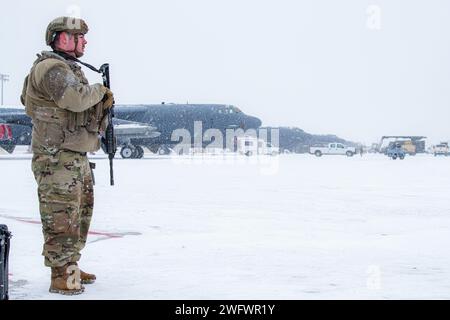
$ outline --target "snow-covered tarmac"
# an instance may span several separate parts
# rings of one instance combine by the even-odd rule
[[[436,158],[424,155],[393,161],[382,155],[369,155],[352,158],[333,156],[319,158],[309,155],[287,155],[258,158],[212,156],[175,158],[147,155],[143,160],[115,160],[116,187],[109,187],[109,163],[103,155],[94,156],[97,167],[96,206],[89,241],[80,264],[82,268],[97,275],[97,283],[87,286],[84,294],[76,297],[64,297],[48,293],[50,270],[43,266],[42,241],[35,182],[30,169],[30,154],[0,155],[0,223],[6,223],[13,232],[10,267],[11,299],[435,299],[450,299],[450,158]]]

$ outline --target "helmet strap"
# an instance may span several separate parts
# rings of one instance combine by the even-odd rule
[[[56,50],[53,51],[53,52],[58,55],[67,60],[75,61],[76,62],[81,64],[85,66],[91,70],[97,73],[102,73],[101,71],[91,65],[87,63],[85,63],[70,55],[64,52]]]

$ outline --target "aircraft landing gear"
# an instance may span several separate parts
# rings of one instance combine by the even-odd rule
[[[130,147],[132,146],[127,145],[122,147],[120,153],[122,158],[125,159],[129,159],[133,158],[134,148]]]
[[[125,159],[139,159],[143,158],[144,154],[144,149],[140,146],[134,146],[130,144],[122,146],[120,153],[122,158]]]
[[[161,155],[169,155],[172,151],[168,146],[164,145],[162,145],[158,150],[158,154]]]
[[[149,150],[153,153],[159,155],[167,155],[171,154],[173,150],[167,145],[160,145],[154,144],[156,145],[152,145],[148,146]]]
[[[135,149],[135,157],[136,159],[140,159],[143,158],[144,154],[144,149],[140,146],[136,146]]]

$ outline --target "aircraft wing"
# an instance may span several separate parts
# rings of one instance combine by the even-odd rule
[[[162,134],[156,131],[157,128],[148,124],[137,122],[125,120],[114,118],[113,121],[114,126],[115,134],[121,138],[129,138],[127,139],[134,138],[132,139],[141,138],[153,138],[158,137]]]
[[[157,137],[161,134],[156,131],[156,127],[143,123],[125,120],[114,118],[113,123],[115,131],[118,135],[124,135],[132,137],[147,138]],[[31,118],[27,116],[24,110],[20,109],[14,109],[11,108],[7,109],[0,109],[0,123],[20,125],[32,127]]]
[[[24,110],[16,109],[18,110],[11,111],[12,109],[1,110],[0,115],[0,122],[8,124],[15,124],[19,125],[32,126],[31,119],[26,115]]]

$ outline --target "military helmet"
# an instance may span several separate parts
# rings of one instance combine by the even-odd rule
[[[68,32],[73,34],[80,33],[85,34],[89,31],[88,26],[84,20],[78,18],[70,17],[58,17],[49,23],[46,32],[46,44],[51,45],[54,41],[57,33],[62,32]]]

